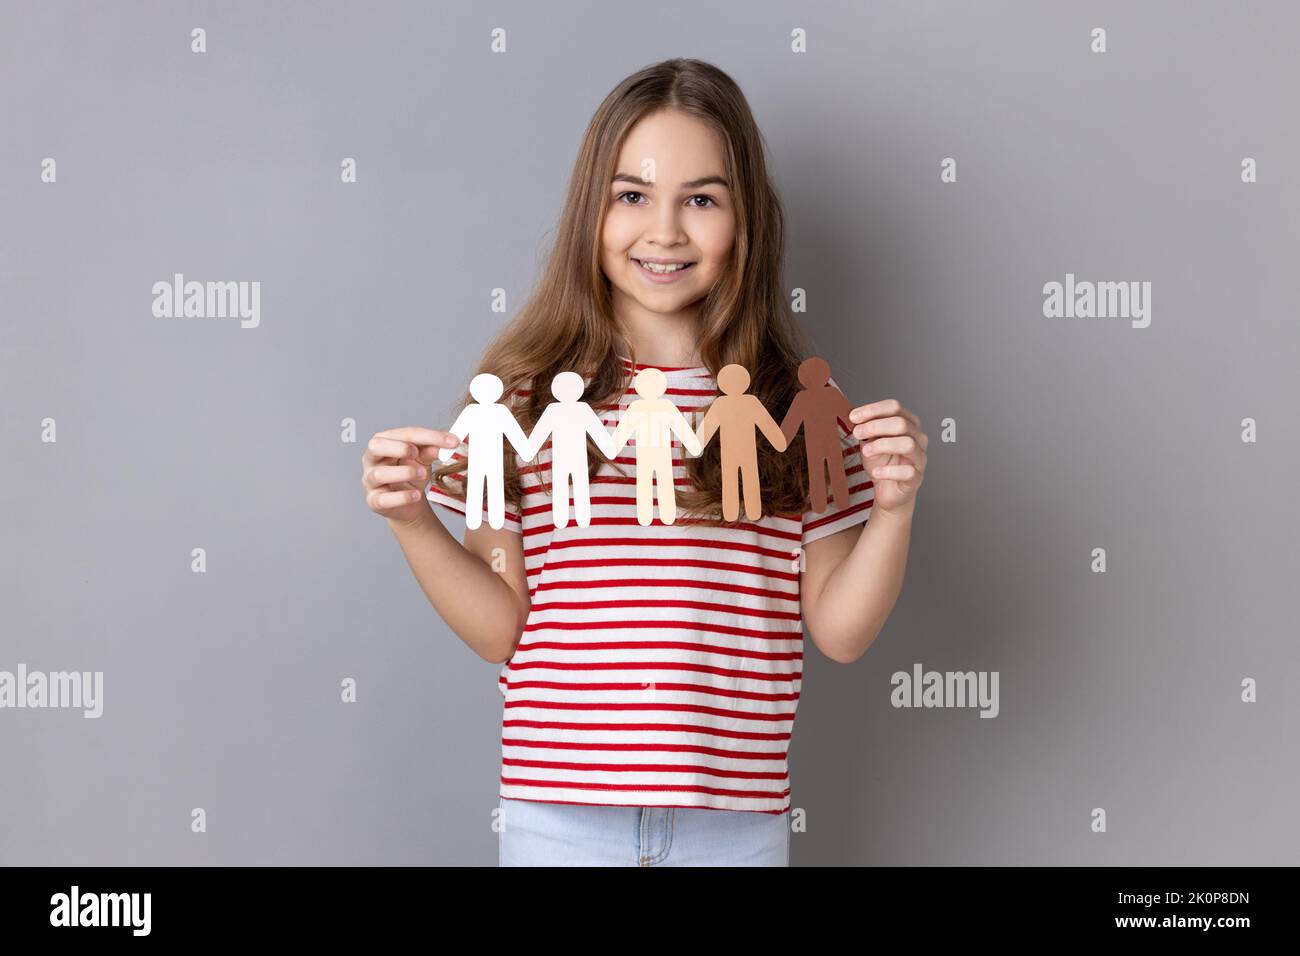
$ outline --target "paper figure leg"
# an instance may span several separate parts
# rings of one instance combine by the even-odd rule
[[[811,508],[812,512],[823,513],[827,507],[826,469],[827,461],[824,457],[809,458],[809,473]]]
[[[487,502],[489,526],[494,529],[504,528],[505,518],[504,491],[504,478],[499,468],[494,470],[487,478]]]
[[[761,517],[761,501],[758,466],[756,460],[751,460],[741,467],[741,486],[743,490],[745,513],[750,520],[756,520]]]
[[[670,450],[664,449],[662,455],[657,455],[653,470],[654,474],[660,519],[663,524],[670,525],[674,524],[676,513],[673,468]]]
[[[842,457],[838,460],[828,460],[828,465],[834,501],[837,508],[846,508],[849,503],[849,484]]]
[[[639,525],[648,526],[653,521],[653,464],[652,455],[639,446],[636,449],[636,480],[637,518]]]
[[[588,472],[584,469],[580,469],[572,474],[573,491],[572,496],[577,525],[581,527],[589,527],[591,519],[591,507]]]
[[[552,505],[553,523],[556,528],[563,528],[567,526],[569,515],[569,489],[570,477],[561,466],[557,466],[553,469],[552,478]]]
[[[466,526],[470,529],[476,529],[482,524],[483,510],[483,497],[485,478],[484,470],[480,467],[476,467],[471,457],[466,480]]]
[[[738,466],[733,468],[723,468],[722,476],[723,517],[727,522],[734,521],[738,518],[740,509],[740,492],[737,484],[740,470]]]

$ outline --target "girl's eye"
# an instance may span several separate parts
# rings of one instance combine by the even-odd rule
[[[709,204],[716,205],[715,199],[707,194],[697,194],[688,200],[696,208],[709,208]],[[636,191],[624,191],[617,196],[618,201],[625,201],[629,196],[641,197],[644,195]],[[702,205],[698,205],[693,202],[698,199],[706,200],[706,204]],[[637,202],[628,202],[625,204],[634,205],[638,205],[643,203]]]

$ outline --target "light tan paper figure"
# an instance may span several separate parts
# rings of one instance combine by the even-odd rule
[[[475,401],[464,408],[449,430],[463,442],[467,437],[473,440],[472,452],[468,456],[466,484],[466,528],[475,529],[481,526],[484,490],[486,483],[488,522],[493,529],[503,528],[505,520],[503,438],[507,440],[526,461],[534,456],[527,454],[529,442],[510,410],[498,401],[504,391],[500,377],[490,373],[480,373],[471,379],[469,390]],[[455,449],[445,447],[439,450],[439,461],[447,462]]]
[[[825,468],[829,468],[831,489],[837,506],[844,509],[849,503],[848,481],[843,462],[843,451],[837,419],[842,421],[851,429],[849,414],[852,408],[850,402],[836,386],[829,384],[830,370],[828,362],[820,357],[810,357],[800,363],[798,377],[804,389],[797,393],[781,425],[781,430],[788,443],[792,442],[801,425],[804,429],[812,512],[823,513],[827,507]]]
[[[526,461],[535,458],[549,435],[552,444],[551,459],[553,505],[553,524],[560,529],[567,525],[570,507],[569,485],[571,480],[573,505],[577,526],[589,527],[591,514],[586,436],[590,435],[606,458],[613,459],[616,454],[610,434],[589,404],[579,401],[585,387],[584,379],[577,372],[567,371],[558,374],[552,379],[551,390],[557,401],[549,404],[542,413],[528,439],[528,451],[522,455]]]
[[[761,498],[755,429],[760,429],[777,451],[784,452],[788,446],[788,440],[757,396],[745,393],[751,381],[748,371],[740,364],[729,364],[720,370],[717,377],[718,388],[724,393],[711,403],[699,428],[698,436],[701,447],[706,447],[716,431],[719,437],[721,456],[723,503],[723,516],[726,521],[734,521],[739,517],[741,488],[743,492],[746,517],[756,521],[761,515]],[[738,489],[737,471],[741,475]]]
[[[634,378],[634,389],[641,398],[628,406],[620,420],[612,439],[615,454],[624,447],[630,435],[635,439],[635,459],[638,523],[644,526],[652,523],[655,494],[657,490],[660,521],[669,525],[674,524],[676,513],[671,440],[674,433],[679,437],[686,450],[695,457],[703,453],[700,442],[683,415],[671,401],[662,397],[667,387],[666,375],[659,369],[645,366]]]

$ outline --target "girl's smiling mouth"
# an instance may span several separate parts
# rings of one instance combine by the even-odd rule
[[[697,263],[691,261],[653,257],[640,258],[631,257],[633,262],[637,265],[639,271],[647,280],[657,283],[673,283]]]

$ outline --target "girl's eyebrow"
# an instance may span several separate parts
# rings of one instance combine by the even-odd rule
[[[703,186],[716,184],[726,188],[730,187],[723,176],[710,175],[697,179],[682,183],[680,188],[689,190],[699,188]],[[640,176],[624,173],[617,173],[613,178],[613,182],[630,182],[644,188],[653,188],[654,184],[643,180]]]

